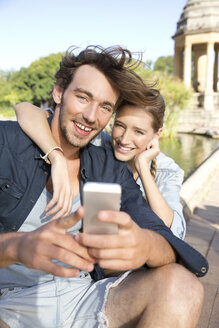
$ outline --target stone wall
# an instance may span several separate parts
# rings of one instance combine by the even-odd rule
[[[183,205],[185,218],[188,220],[196,207],[198,206],[205,197],[211,187],[212,182],[214,181],[215,173],[218,172],[219,164],[219,147],[186,179],[182,186],[181,193],[180,192],[181,197],[181,201]]]

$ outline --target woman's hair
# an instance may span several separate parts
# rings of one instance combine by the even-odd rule
[[[108,80],[112,87],[116,89],[120,94],[119,98],[117,102],[117,107],[123,100],[143,106],[146,100],[149,105],[153,103],[156,96],[151,88],[154,84],[148,82],[146,86],[145,82],[134,71],[135,68],[143,62],[141,62],[140,53],[137,60],[134,59],[130,51],[121,47],[117,46],[110,47],[105,49],[100,46],[89,46],[77,55],[73,53],[79,50],[75,47],[69,48],[64,57],[62,57],[59,70],[55,74],[56,83],[64,92],[72,81],[76,71],[80,66],[88,64],[93,66],[103,73]]]
[[[149,114],[152,119],[152,127],[155,133],[156,132],[163,126],[164,115],[165,113],[165,103],[164,99],[158,90],[152,89],[151,91],[152,93],[153,91],[156,96],[153,100],[153,104],[148,104],[146,100],[144,106],[139,106],[139,104],[126,102],[127,101],[123,101],[118,110],[119,111],[123,106],[128,105],[132,106],[133,108],[133,113],[135,112],[134,111],[138,110],[138,106],[139,107]],[[156,158],[154,158],[151,162],[151,168],[150,170],[153,177],[155,178],[157,165],[156,164]]]
[[[153,178],[155,178],[156,174],[157,167],[156,158],[154,158],[151,162],[150,172]]]
[[[151,89],[151,93],[153,94],[153,102],[151,101],[148,102],[147,95],[143,92],[141,95],[141,99],[144,99],[144,104],[142,105],[138,102],[133,103],[125,100],[121,103],[117,111],[117,112],[125,106],[128,105],[132,107],[133,109],[133,113],[140,108],[144,110],[151,116],[152,120],[152,127],[155,133],[156,132],[163,126],[164,115],[165,113],[165,108],[166,108],[164,99],[162,95],[160,94],[159,90],[153,89]]]

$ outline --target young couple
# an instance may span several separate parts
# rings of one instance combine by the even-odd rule
[[[47,129],[45,122],[40,126],[41,118],[37,110],[31,115],[35,125],[41,128],[31,130],[31,136],[40,146],[44,154],[48,153],[51,166],[42,159],[43,155],[39,149],[21,130],[16,122],[2,122],[0,126],[1,139],[0,164],[0,224],[2,233],[0,237],[0,291],[0,319],[11,327],[27,327],[33,324],[37,327],[197,327],[203,300],[203,288],[194,274],[201,276],[207,272],[208,264],[199,253],[171,233],[168,226],[180,227],[180,237],[184,232],[183,219],[179,202],[179,191],[183,172],[169,159],[164,158],[169,164],[167,170],[163,159],[157,161],[157,182],[161,187],[161,195],[149,172],[149,163],[159,152],[157,142],[161,131],[164,107],[163,100],[159,93],[147,86],[126,64],[132,61],[130,52],[121,48],[104,49],[99,47],[88,47],[78,55],[68,52],[61,62],[53,92],[53,98],[56,105],[53,117],[49,118],[51,133]],[[122,187],[121,212],[104,211],[99,213],[99,220],[116,223],[120,226],[118,235],[101,236],[81,233],[83,209],[82,187],[86,181],[118,182]],[[109,147],[97,147],[89,143],[106,125],[118,107],[118,111],[112,135],[112,141],[116,158]],[[18,118],[25,131],[29,133],[22,111],[29,105],[18,105]],[[133,176],[140,179],[152,211],[143,198]],[[104,270],[126,271],[118,277],[105,277]],[[70,212],[71,207],[73,214],[67,217],[62,217]],[[132,173],[122,161],[128,162]],[[50,219],[53,213],[58,220]],[[172,191],[177,197],[170,196]]]
[[[125,102],[120,105],[116,112],[116,116],[112,132],[112,141],[108,133],[102,132],[90,142],[95,145],[109,148],[113,147],[115,157],[119,160],[128,163],[132,171],[133,175],[143,194],[147,199],[149,204],[152,209],[164,222],[173,232],[178,237],[182,239],[185,237],[186,226],[180,201],[180,190],[183,179],[183,172],[177,164],[170,158],[161,153],[159,149],[159,140],[162,128],[165,110],[165,102],[159,93],[151,105],[146,104],[141,106]],[[45,140],[51,140],[51,143],[47,149],[51,149],[56,144],[46,118],[49,112],[43,111],[32,105],[27,103],[22,103],[15,106],[15,109],[20,126],[27,134],[42,149],[45,144]],[[64,177],[67,176],[67,166],[60,163],[59,167],[54,168],[53,176],[56,181],[54,188],[53,198],[47,209],[57,204],[48,214],[54,214],[57,209],[59,212],[55,218],[69,214],[71,209],[72,197],[72,189]],[[81,101],[86,102],[86,94],[80,94]],[[39,130],[41,136],[39,140]]]

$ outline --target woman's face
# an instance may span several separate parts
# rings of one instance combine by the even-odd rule
[[[159,138],[160,132],[154,132],[152,125],[152,116],[143,109],[137,106],[125,105],[118,111],[117,116],[115,120],[114,125],[112,132],[112,142],[114,150],[115,156],[118,160],[123,161],[131,161],[138,154],[146,150],[148,143],[155,137]]]

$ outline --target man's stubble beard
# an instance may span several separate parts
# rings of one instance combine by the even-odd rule
[[[69,132],[68,129],[65,123],[65,112],[63,102],[62,102],[60,106],[59,122],[60,128],[62,135],[67,143],[74,147],[80,148],[84,147],[98,135],[102,130],[97,132],[96,134],[89,138],[85,139],[83,137],[83,139],[73,134],[73,126],[72,128],[72,135],[70,130]],[[72,124],[73,125],[73,121]]]

